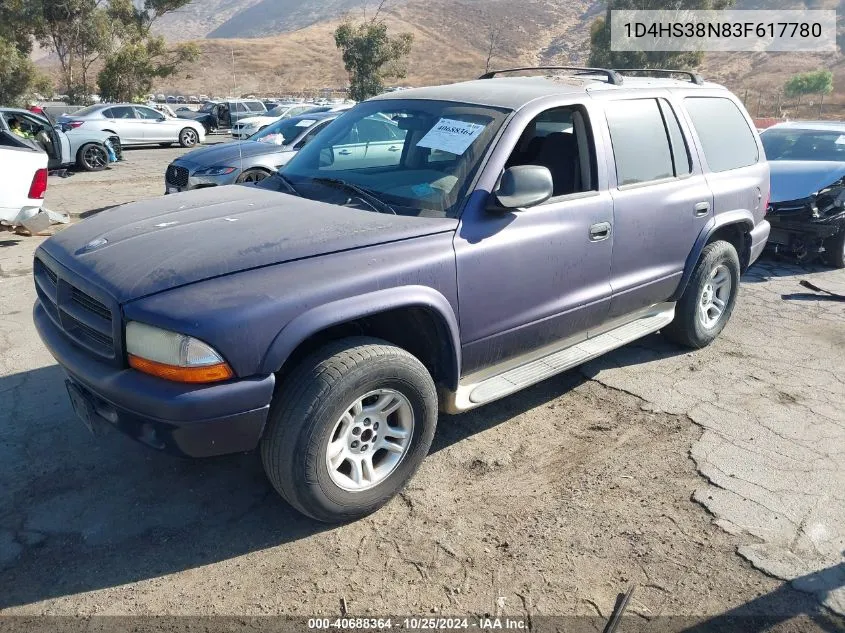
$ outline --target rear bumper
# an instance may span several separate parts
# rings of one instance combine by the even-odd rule
[[[36,302],[33,312],[34,323],[41,339],[91,406],[97,426],[112,426],[150,447],[170,453],[194,457],[204,457],[253,450],[259,442],[269,410],[275,379],[274,375],[254,377],[209,385],[186,385],[163,380],[129,369],[119,369],[96,360],[69,341],[55,326],[40,304]]]
[[[771,231],[771,227],[768,221],[762,220],[750,231],[751,242],[750,255],[748,264],[749,266],[756,261],[764,250]]]

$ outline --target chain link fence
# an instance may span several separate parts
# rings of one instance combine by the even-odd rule
[[[741,88],[735,92],[741,99],[752,117],[756,119],[771,118],[783,120],[834,120],[845,121],[845,95],[838,94],[830,95],[804,95],[800,98],[794,97],[786,97],[781,91],[762,91],[751,88]]]

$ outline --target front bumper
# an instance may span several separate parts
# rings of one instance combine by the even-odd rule
[[[273,375],[253,377],[208,385],[186,385],[164,380],[129,369],[121,369],[96,360],[67,339],[48,316],[38,300],[33,311],[34,323],[42,341],[66,372],[71,383],[86,400],[93,415],[94,426],[112,426],[150,447],[170,453],[194,457],[203,457],[254,450],[260,440],[269,410],[275,379]]]

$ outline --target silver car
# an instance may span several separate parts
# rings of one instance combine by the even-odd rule
[[[165,177],[166,193],[175,193],[200,188],[248,182],[257,182],[272,174],[280,168],[321,130],[337,117],[339,113],[320,113],[312,115],[303,115],[280,120],[244,141],[223,143],[195,150],[173,161],[167,168]]]
[[[166,146],[176,143],[187,149],[205,141],[205,130],[202,124],[190,120],[169,118],[148,106],[133,104],[97,104],[72,113],[60,116],[57,121],[65,128],[107,131],[118,136],[123,146],[156,144]]]
[[[45,117],[28,111],[14,108],[0,108],[0,132],[8,132],[11,138],[18,139],[27,144],[44,150],[48,156],[48,168],[74,167],[87,171],[99,171],[106,168],[109,162],[109,152],[107,147],[108,143],[117,157],[121,156],[121,146],[118,137],[110,133],[94,130],[75,129],[64,131],[59,127],[53,127]],[[11,136],[13,125],[22,132],[23,136],[17,135]]]

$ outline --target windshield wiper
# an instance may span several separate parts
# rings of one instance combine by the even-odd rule
[[[278,178],[289,191],[293,194],[301,197],[301,195],[296,189],[288,178],[281,174],[278,170],[274,175]]]
[[[396,210],[389,204],[372,193],[371,191],[356,184],[335,178],[319,177],[321,178],[313,178],[312,182],[338,188],[342,188],[352,192],[358,197],[369,205],[373,210],[383,212],[390,213],[396,215]]]

